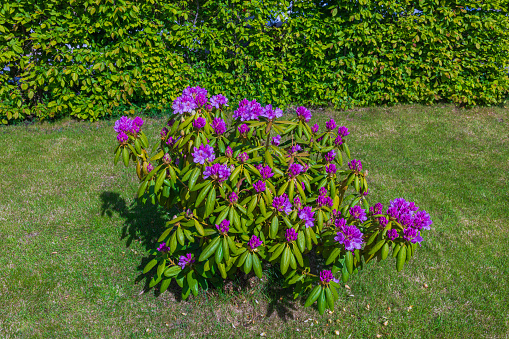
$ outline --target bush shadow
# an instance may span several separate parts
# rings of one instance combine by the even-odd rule
[[[147,252],[157,248],[157,240],[165,228],[165,224],[168,219],[168,212],[159,206],[154,205],[148,202],[145,204],[136,200],[130,204],[118,193],[105,191],[101,193],[100,198],[102,202],[101,209],[101,216],[107,216],[111,218],[116,214],[119,217],[124,220],[120,239],[126,241],[126,247],[129,248],[132,244],[135,240],[144,247]],[[144,292],[150,290],[149,283],[156,273],[155,268],[145,274],[141,273],[135,278],[135,283],[139,283],[145,280]],[[143,257],[137,269],[140,273],[151,259],[152,261],[153,256],[149,255]]]

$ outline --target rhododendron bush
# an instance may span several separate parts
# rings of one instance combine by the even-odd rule
[[[183,298],[207,289],[209,283],[216,284],[240,271],[261,277],[267,265],[276,266],[284,277],[286,285],[294,287],[294,296],[307,295],[307,307],[316,301],[322,314],[326,308],[333,309],[340,280],[345,282],[368,262],[394,257],[398,271],[410,260],[422,239],[421,230],[430,228],[431,220],[428,214],[413,203],[400,198],[393,200],[386,209],[379,202],[370,207],[367,199],[368,193],[367,174],[360,160],[351,158],[347,142],[349,133],[347,126],[340,126],[332,119],[322,128],[317,125],[308,126],[312,114],[304,107],[298,107],[289,120],[285,120],[281,109],[245,99],[233,108],[233,120],[230,124],[225,113],[230,104],[223,95],[210,96],[206,89],[188,86],[173,104],[173,115],[162,129],[159,141],[151,149],[144,133],[142,119],[123,117],[115,123],[118,145],[115,154],[115,163],[121,158],[127,167],[132,160],[141,183],[137,197],[176,212],[159,238],[158,248],[152,252],[156,257],[145,266],[144,273],[157,268],[157,273],[150,283],[151,287],[160,283],[164,292],[174,278],[182,290]],[[308,260],[314,255],[324,260]]]

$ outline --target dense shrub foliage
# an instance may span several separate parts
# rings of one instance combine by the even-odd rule
[[[248,275],[252,270],[259,278],[263,275],[264,266],[268,264],[279,268],[287,286],[294,286],[295,297],[310,291],[306,306],[318,301],[318,310],[332,309],[338,297],[339,278],[345,281],[372,259],[385,260],[392,252],[398,272],[414,254],[418,243],[422,242],[421,229],[430,229],[431,219],[426,212],[401,198],[393,200],[385,212],[380,202],[369,207],[367,175],[360,160],[351,159],[347,143],[349,132],[347,127],[339,125],[332,119],[323,127],[308,125],[312,113],[300,105],[291,120],[282,120],[283,110],[271,105],[262,106],[255,100],[242,99],[234,111],[232,124],[228,126],[224,110],[230,104],[222,94],[209,97],[207,90],[197,87],[188,87],[172,104],[174,115],[162,129],[160,139],[150,151],[142,119],[123,117],[114,124],[119,144],[115,151],[115,163],[121,159],[127,167],[132,160],[136,165],[136,171],[141,183],[137,194],[143,201],[161,205],[175,214],[159,238],[159,248],[151,253],[156,256],[144,269],[145,273],[158,267],[150,286],[160,283],[164,292],[174,278],[179,285],[184,298],[234,275],[239,269]]]
[[[503,102],[508,94],[508,45],[509,21],[507,0],[482,1],[478,0],[450,1],[439,0],[401,1],[363,0],[356,1],[202,0],[189,1],[129,0],[19,0],[4,2],[0,9],[0,71],[0,119],[3,123],[33,115],[43,118],[67,115],[93,120],[112,113],[131,102],[141,107],[153,106],[165,107],[176,98],[181,88],[197,84],[236,100],[247,97],[285,107],[289,104],[322,105],[332,104],[340,108],[399,102],[431,103],[442,100],[464,105],[489,105]]]

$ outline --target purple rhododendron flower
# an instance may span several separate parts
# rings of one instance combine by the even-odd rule
[[[345,137],[349,135],[349,132],[347,127],[343,126],[342,126],[338,128],[338,135],[342,137]]]
[[[394,241],[399,236],[397,230],[395,229],[391,229],[387,231],[387,236],[390,240]]]
[[[198,93],[195,97],[194,99],[197,106],[200,107],[204,106],[207,103],[208,99],[206,93],[205,95],[202,93]]]
[[[334,142],[333,142],[336,147],[338,147],[342,145],[343,144],[343,140],[341,136],[338,135],[335,139]]]
[[[315,222],[314,216],[313,218],[315,212],[313,212],[311,207],[309,206],[307,206],[299,210],[298,215],[300,219],[305,221],[305,226],[306,228],[315,226],[314,225],[314,220]]]
[[[330,119],[327,123],[326,121],[326,129],[330,131],[335,129],[337,126],[337,125],[334,119]]]
[[[331,163],[327,165],[326,164],[325,170],[327,174],[336,174],[337,170],[336,165],[332,163]]]
[[[164,139],[168,133],[169,130],[167,129],[169,128],[163,127],[160,134],[162,139]]]
[[[249,155],[245,152],[240,154],[239,154],[237,158],[238,158],[238,162],[239,160],[241,163],[245,163],[249,158]]]
[[[144,122],[141,117],[140,119],[140,117],[138,117],[138,116],[133,119],[132,124],[138,127],[139,128],[141,128],[143,126]]]
[[[132,120],[126,116],[122,116],[120,119],[115,122],[114,129],[116,133],[126,132],[130,132],[132,127]]]
[[[236,192],[231,192],[229,196],[229,202],[231,203],[235,203],[237,202],[239,198]]]
[[[205,118],[201,117],[198,117],[197,119],[193,121],[193,126],[195,129],[199,129],[203,128],[206,124],[206,122]]]
[[[349,209],[349,211],[351,216],[354,220],[360,220],[360,222],[363,222],[367,220],[366,211],[359,206],[357,205]]]
[[[428,213],[424,210],[420,211],[417,211],[413,216],[413,223],[412,227],[417,229],[418,230],[424,229],[429,230],[432,223],[432,221]]]
[[[304,122],[309,122],[310,118],[311,120],[312,115],[308,109],[302,106],[299,106],[296,110],[297,117],[301,120],[306,121]]]
[[[180,256],[178,266],[180,266],[182,270],[183,269],[188,265],[189,265],[195,262],[195,259],[192,258],[192,254],[190,253],[188,253],[184,256]]]
[[[334,239],[334,240],[340,243],[345,245],[345,249],[348,251],[353,251],[356,249],[361,249],[363,241],[362,237],[363,235],[357,227],[353,226],[343,226]]]
[[[376,220],[381,225],[379,226],[385,227],[388,223],[389,220],[385,217],[380,217],[376,218]]]
[[[183,95],[193,97],[193,98],[200,94],[206,96],[208,95],[208,91],[205,89],[198,86],[194,87],[188,86],[187,88],[183,90]]]
[[[242,99],[239,103],[238,110],[234,111],[233,118],[236,119],[240,119],[240,121],[257,120],[262,111],[261,105],[254,100],[250,101],[246,99]]]
[[[259,168],[258,169],[261,175],[263,180],[266,180],[275,175],[274,174],[272,171],[272,168],[268,165],[265,166],[262,166]]]
[[[212,126],[214,130],[214,131],[217,135],[221,135],[225,133],[226,129],[226,125],[223,119],[219,118],[214,118],[214,120],[212,122]]]
[[[217,163],[210,166],[206,167],[203,173],[203,178],[206,179],[210,177],[212,180],[216,180],[220,183],[221,183],[228,179],[231,173],[231,170],[226,165]]]
[[[172,105],[172,109],[174,110],[174,114],[179,114],[190,113],[197,108],[197,106],[193,97],[192,96],[182,95],[184,96],[177,97],[174,101]]]
[[[295,177],[301,173],[302,171],[303,173],[303,166],[299,164],[295,163],[291,163],[288,169],[288,172],[290,177]]]
[[[228,220],[224,220],[218,225],[216,225],[216,227],[221,234],[225,234],[229,231],[230,221]]]
[[[320,272],[320,280],[322,283],[327,284],[331,281],[336,281],[336,280],[333,275],[331,271],[332,270],[324,270]]]
[[[292,228],[285,230],[285,235],[287,242],[289,242],[296,241],[298,238],[298,233]]]
[[[316,201],[317,201],[318,208],[319,207],[325,206],[332,207],[333,205],[333,201],[331,197],[322,195],[319,195],[319,196]]]
[[[292,205],[288,198],[287,194],[283,194],[283,195],[275,197],[273,200],[273,202],[272,206],[277,210],[280,212],[284,212],[287,214],[291,213],[292,209]]]
[[[166,140],[166,144],[169,146],[171,146],[177,141],[171,136],[169,136],[167,142]]]
[[[417,230],[411,227],[409,227],[403,230],[403,239],[412,243],[419,243],[423,241],[423,239],[420,234],[420,231]]]
[[[157,249],[157,251],[165,253],[163,252],[169,252],[170,250],[170,249],[166,244],[166,243],[162,242],[164,243],[161,243]]]
[[[335,158],[336,154],[335,150],[332,150],[328,152],[324,157],[327,162],[332,162]]]
[[[127,142],[129,138],[127,134],[125,132],[121,131],[117,136],[117,140],[121,143],[125,143]]]
[[[346,219],[342,218],[337,218],[335,221],[335,227],[341,229],[346,226],[346,221],[347,223]]]
[[[319,194],[321,195],[325,195],[329,192],[328,191],[325,187],[321,187],[319,190]]]
[[[171,163],[171,158],[169,153],[166,153],[163,157],[162,159],[164,163],[168,164]]]
[[[252,235],[252,236],[248,242],[248,246],[253,250],[262,245],[263,243],[256,235]]]
[[[302,150],[302,147],[300,145],[296,144],[297,145],[292,146],[289,151],[290,154],[294,154],[297,153],[297,152]]]
[[[375,205],[370,207],[370,212],[375,215],[378,214],[382,214],[383,212],[383,205],[380,203],[376,203]]]
[[[280,145],[281,137],[280,135],[276,135],[276,136],[272,138],[272,145],[278,146]]]
[[[256,191],[257,192],[259,193],[265,191],[266,187],[266,186],[265,182],[262,181],[258,181],[254,183],[253,186]]]
[[[153,165],[149,163],[148,165],[147,163],[147,167],[146,170],[147,168],[147,173],[149,173],[154,169]]]
[[[221,94],[217,94],[219,95],[212,96],[210,100],[210,102],[211,106],[216,108],[219,109],[223,107],[228,107],[228,99],[224,96]]]
[[[299,209],[301,208],[301,198],[300,200],[299,196],[295,196],[294,199],[293,203],[296,208]]]
[[[318,124],[314,124],[311,129],[313,133],[317,134],[315,133],[317,133],[319,129],[319,125]]]
[[[260,116],[262,116],[268,119],[269,120],[273,120],[277,118],[279,118],[283,116],[283,111],[279,108],[275,108],[273,109],[271,104],[269,104],[262,108],[262,110]]]
[[[353,160],[348,163],[348,166],[350,170],[357,171],[361,171],[362,169],[362,165],[360,160],[353,159]]]
[[[229,158],[232,158],[233,156],[233,151],[231,147],[229,146],[228,146],[225,151],[225,155]]]
[[[238,129],[239,133],[243,135],[247,134],[250,130],[250,127],[246,124],[242,124],[242,125],[238,127]]]
[[[398,198],[390,202],[390,205],[387,210],[387,214],[392,217],[398,219],[399,219],[404,215],[408,214],[412,214],[419,209],[418,208],[413,202],[408,202],[404,199],[402,198]]]
[[[362,192],[362,196],[366,197],[369,193],[369,187],[366,191]]]
[[[206,161],[212,162],[215,158],[214,150],[212,146],[208,145],[201,144],[199,148],[194,147],[194,153],[192,153],[194,163],[198,163],[203,165]]]

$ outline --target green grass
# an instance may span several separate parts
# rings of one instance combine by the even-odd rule
[[[315,116],[323,126],[326,119],[333,117],[350,129],[349,143],[353,157],[363,160],[363,168],[369,169],[370,201],[387,203],[395,197],[403,197],[426,209],[434,219],[433,229],[424,234],[425,240],[417,254],[401,273],[396,272],[394,259],[372,264],[348,283],[350,290],[345,288],[334,313],[320,316],[315,308],[303,308],[303,299],[294,301],[279,286],[276,272],[268,271],[266,281],[252,288],[239,288],[243,281],[231,283],[233,291],[213,290],[186,301],[181,301],[176,287],[160,295],[156,289],[148,290],[141,271],[147,260],[146,250],[155,246],[155,239],[163,227],[164,213],[150,206],[136,206],[133,199],[138,184],[133,169],[112,165],[112,152],[116,144],[111,122],[85,123],[62,121],[52,124],[1,127],[0,228],[0,337],[66,338],[71,337],[165,338],[188,337],[240,338],[259,337],[263,331],[270,338],[315,337],[374,338],[378,335],[395,338],[507,338],[509,333],[509,123],[508,109],[497,108],[458,110],[451,106],[402,106],[391,108],[371,108],[346,112],[316,111]],[[150,118],[146,134],[157,138],[163,119]]]

